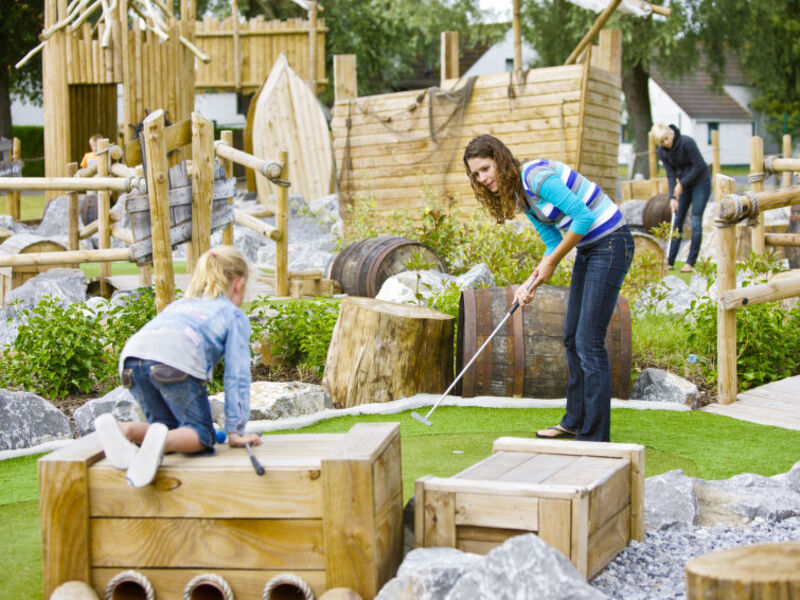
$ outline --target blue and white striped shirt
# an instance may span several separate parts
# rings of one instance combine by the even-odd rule
[[[551,254],[562,239],[562,231],[570,231],[583,236],[577,246],[579,248],[595,242],[625,225],[624,217],[616,204],[604,193],[600,187],[563,163],[544,159],[536,159],[522,164],[521,174],[527,209],[523,211],[533,224],[546,246],[545,255]]]

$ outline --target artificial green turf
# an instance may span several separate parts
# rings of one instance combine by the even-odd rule
[[[612,413],[611,439],[615,442],[638,443],[646,446],[646,477],[681,468],[688,475],[708,480],[725,479],[742,472],[756,473],[767,476],[787,472],[800,457],[800,432],[750,423],[708,413],[649,410],[615,409]],[[434,426],[427,427],[412,418],[409,411],[396,414],[346,416],[321,422],[301,430],[281,431],[273,434],[346,432],[358,422],[397,422],[401,424],[404,503],[413,493],[414,480],[424,475],[450,476],[488,456],[494,440],[500,436],[533,437],[534,430],[555,424],[564,412],[560,409],[494,409],[441,406],[430,416]],[[7,551],[0,553],[0,597],[41,600],[41,540],[39,523],[36,456],[0,461],[0,531]],[[429,408],[423,407],[417,411],[426,415]]]

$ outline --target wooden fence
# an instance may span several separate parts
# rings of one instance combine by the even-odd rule
[[[221,21],[208,17],[196,23],[196,46],[213,60],[197,65],[196,87],[202,89],[238,90],[244,93],[254,93],[263,84],[280,54],[284,54],[292,68],[309,82],[325,83],[325,33],[327,29],[323,20],[290,19],[285,21],[266,20],[261,16],[240,24],[232,18]]]
[[[751,191],[736,195],[734,179],[723,175],[716,175],[715,188],[718,210],[716,222],[718,237],[718,341],[717,346],[718,400],[722,405],[736,401],[738,392],[737,368],[736,310],[764,302],[775,301],[800,295],[800,275],[795,274],[785,279],[774,279],[765,283],[736,288],[736,264],[737,246],[736,223],[748,218],[753,252],[763,253],[768,245],[800,248],[800,233],[781,234],[764,233],[763,211],[800,205],[800,186],[791,186],[791,172],[800,171],[800,159],[791,158],[791,142],[784,139],[785,157],[764,159],[762,138],[753,137],[751,141]],[[763,180],[771,173],[782,173],[782,187],[776,190],[764,191]]]
[[[621,105],[619,31],[602,31],[600,49],[586,52],[580,64],[481,76],[474,79],[446,79],[441,87],[356,98],[355,56],[336,56],[334,67],[336,100],[333,110],[332,130],[341,196],[346,205],[358,197],[374,197],[377,212],[387,214],[400,208],[420,215],[425,202],[423,187],[442,198],[455,197],[457,210],[464,214],[477,205],[462,164],[463,148],[474,136],[489,133],[506,142],[517,157],[543,157],[566,162],[615,196]],[[444,53],[452,45],[443,43]],[[445,55],[442,64],[451,64]]]

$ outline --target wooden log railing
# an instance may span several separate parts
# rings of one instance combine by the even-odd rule
[[[763,141],[755,136],[751,142],[751,190],[746,193],[735,193],[735,183],[732,178],[718,174],[715,179],[715,190],[718,200],[716,224],[718,245],[717,306],[718,322],[717,355],[718,377],[718,401],[722,404],[732,403],[737,399],[738,391],[737,377],[736,310],[748,306],[800,296],[800,275],[737,289],[735,272],[736,242],[735,224],[746,219],[750,222],[753,251],[764,253],[766,246],[800,246],[800,234],[764,233],[763,212],[800,204],[800,186],[796,185],[770,190],[763,190],[763,181],[766,173],[789,172],[800,169],[800,160],[789,158],[772,158],[765,160],[763,156]],[[791,140],[784,137],[784,152],[789,155],[791,149]],[[780,180],[785,184],[791,184],[791,175]]]

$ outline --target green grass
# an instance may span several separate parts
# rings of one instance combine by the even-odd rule
[[[788,471],[796,461],[800,450],[800,432],[739,421],[725,417],[698,412],[646,411],[616,408],[612,415],[612,440],[646,445],[646,477],[679,468],[691,476],[707,479],[724,479],[745,471],[768,476]],[[532,437],[535,430],[556,423],[564,411],[558,409],[507,409],[463,408],[441,406],[431,417],[434,425],[428,428],[413,420],[409,411],[392,415],[366,415],[341,417],[322,422],[302,430],[278,432],[273,434],[345,432],[360,422],[400,422],[402,434],[402,456],[404,503],[412,495],[415,480],[423,475],[450,476],[491,454],[492,441],[501,436]],[[41,540],[39,522],[36,457],[23,457],[0,462],[0,529],[7,551],[0,554],[0,587],[4,597],[41,600]]]
[[[42,218],[46,201],[44,193],[39,194],[33,193],[34,194],[22,193],[20,200],[20,206],[21,218],[23,221],[27,220],[40,219]],[[9,214],[6,194],[0,194],[0,214]]]
[[[129,262],[112,262],[112,275],[139,275],[138,267],[135,263]],[[80,265],[87,279],[93,279],[99,276],[100,265],[97,263],[84,263]],[[173,262],[173,269],[174,273],[179,274],[187,273],[186,261],[179,261],[177,260]]]

